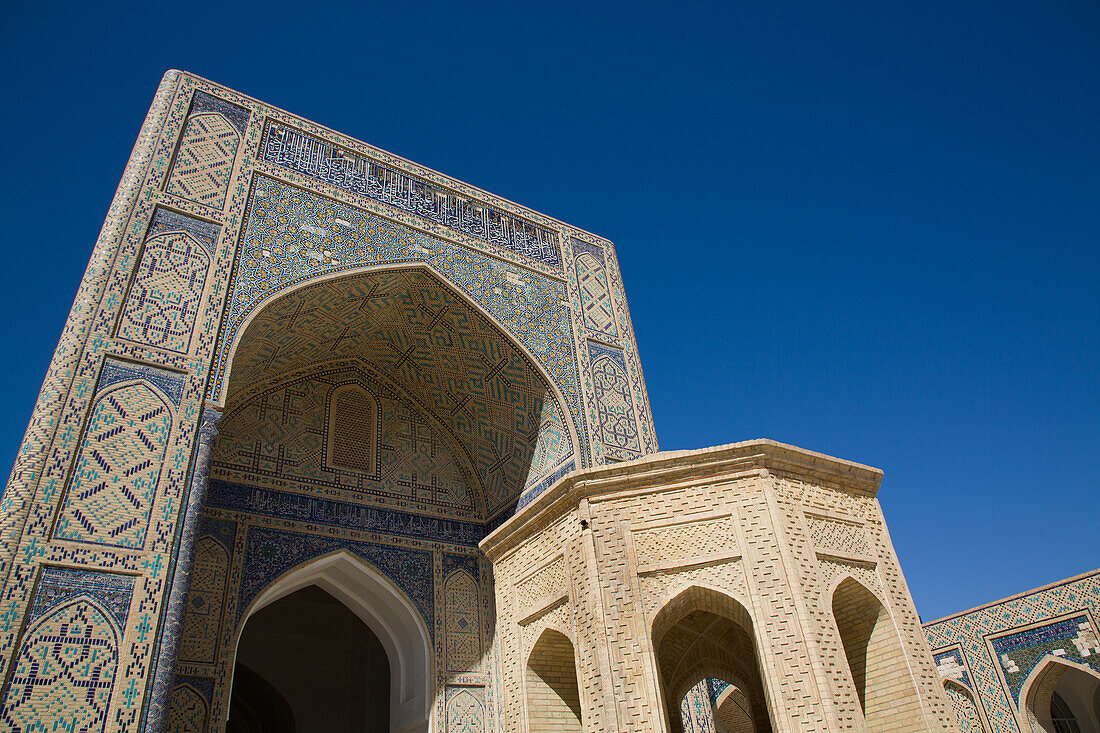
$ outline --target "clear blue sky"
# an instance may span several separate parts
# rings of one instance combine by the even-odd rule
[[[1100,566],[1100,389],[1100,5],[1086,1],[1002,2],[623,4],[507,4],[353,3],[354,9],[303,3],[140,4],[132,17],[108,4],[6,3],[0,28],[0,60],[4,72],[2,209],[8,260],[0,271],[0,370],[7,387],[0,417],[0,458],[8,471],[88,256],[158,80],[168,67],[194,72],[612,239],[617,245],[662,448],[681,450],[764,436],[880,467],[887,472],[880,496],[917,608],[927,620]]]

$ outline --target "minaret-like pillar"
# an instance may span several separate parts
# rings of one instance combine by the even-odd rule
[[[158,636],[159,646],[143,732],[158,733],[162,730],[169,707],[187,595],[194,558],[194,544],[200,525],[202,508],[208,486],[210,465],[217,433],[217,424],[223,413],[208,406],[204,411],[200,424],[182,528],[179,533],[179,542],[162,630]]]

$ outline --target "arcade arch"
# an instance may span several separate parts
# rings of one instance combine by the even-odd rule
[[[764,680],[756,649],[755,635],[751,616],[743,605],[729,596],[714,590],[693,586],[673,598],[654,618],[652,634],[668,727],[672,733],[685,733],[681,702],[697,684],[713,678],[739,691],[738,698],[725,697],[722,702],[733,703],[725,710],[740,726],[741,730],[751,730],[757,733],[771,733],[773,727],[769,713]],[[742,700],[744,716],[733,716],[737,700]],[[748,729],[741,717],[748,717]]]

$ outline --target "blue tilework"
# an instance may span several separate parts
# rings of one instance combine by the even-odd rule
[[[1097,638],[1087,615],[1083,614],[1049,624],[1002,636],[992,638],[990,642],[1014,698],[1018,702],[1021,688],[1028,675],[1045,656],[1051,654],[1091,667],[1100,673],[1100,649],[1091,648]],[[1081,639],[1082,631],[1087,635],[1091,632],[1088,645]]]
[[[489,313],[532,354],[562,392],[574,427],[583,426],[579,373],[565,285],[555,279],[513,267],[488,256],[410,228],[371,213],[261,175],[256,175],[236,263],[234,280],[215,362],[211,399],[225,399],[225,376],[230,348],[245,320],[263,300],[289,287],[326,274],[360,269],[366,266],[417,262],[429,265]],[[588,456],[587,435],[583,429],[578,431],[581,457]],[[523,283],[519,285],[506,279],[509,274]]]
[[[286,126],[273,124],[266,130],[261,150],[263,160],[278,166],[285,167],[316,180],[348,192],[386,203],[405,212],[448,227],[498,248],[544,263],[560,270],[561,258],[556,232],[439,186],[411,176],[406,173]]]
[[[961,651],[957,649],[953,649],[942,652],[933,655],[933,661],[938,668],[947,665],[956,666],[960,668],[955,679],[970,688],[972,688],[972,684],[968,672],[965,668]]]
[[[261,489],[212,479],[206,506],[357,531],[372,531],[398,536],[475,546],[485,535],[484,526],[480,523],[439,518],[395,510],[375,508],[349,502],[343,502],[270,489]]]
[[[131,380],[138,380],[147,382],[157,387],[178,408],[186,385],[186,381],[184,375],[153,366],[121,361],[109,358],[104,361],[98,386],[97,393],[102,393],[109,387],[120,382]]]
[[[561,478],[566,475],[576,470],[575,463],[571,461],[560,467],[537,484],[526,489],[520,497],[516,509],[520,509],[530,503]]]
[[[81,595],[87,595],[96,599],[113,617],[119,628],[124,628],[134,587],[134,578],[130,576],[70,568],[45,567],[42,571],[35,596],[27,615],[28,625],[71,598]]]
[[[246,134],[246,130],[250,113],[248,109],[231,103],[197,89],[193,95],[190,114],[209,112],[214,112],[222,115],[239,131],[242,137]]]
[[[245,544],[243,565],[247,570],[242,580],[237,610],[238,620],[248,605],[263,588],[283,574],[310,559],[338,550],[348,550],[363,558],[392,580],[394,584],[406,593],[421,613],[429,634],[434,638],[435,618],[433,567],[432,552],[352,541],[263,527],[254,526],[249,529]]]
[[[633,399],[633,391],[628,377],[626,360],[622,350],[589,340],[588,345],[594,388],[593,398],[598,419],[597,432],[607,455],[618,460],[629,460],[642,455],[642,446],[638,427],[637,414]]]
[[[957,649],[962,654],[976,701],[985,712],[990,728],[996,733],[1019,733],[1015,718],[1019,686],[1036,661],[1026,645],[1027,639],[1040,640],[1051,633],[1042,629],[1065,618],[1076,618],[1083,615],[1093,619],[1100,608],[1100,570],[1083,576],[925,625],[924,631],[935,658],[942,659],[945,654]],[[1017,651],[1007,651],[1010,662],[1005,662],[997,652],[993,658],[987,645],[1002,637],[1010,639],[1001,643],[1007,648],[1016,643],[1024,645]],[[1070,640],[1051,642],[1050,649],[1063,648],[1068,659],[1077,649]],[[1099,650],[1087,657],[1094,666],[1100,654]],[[1036,654],[1045,646],[1040,642],[1034,649]],[[1040,631],[1033,635],[1023,626]],[[1021,673],[1007,671],[1015,666]],[[1018,635],[1021,642],[1010,641]],[[1094,621],[1091,633],[1097,633]]]

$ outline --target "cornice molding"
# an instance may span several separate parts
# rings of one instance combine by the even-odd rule
[[[498,559],[548,522],[585,500],[592,502],[611,494],[665,489],[673,485],[699,483],[716,479],[728,480],[749,475],[770,475],[778,473],[838,484],[853,492],[873,498],[877,495],[884,473],[879,469],[767,439],[756,439],[703,449],[661,452],[627,462],[576,471],[565,476],[486,537],[479,544],[491,561]]]

